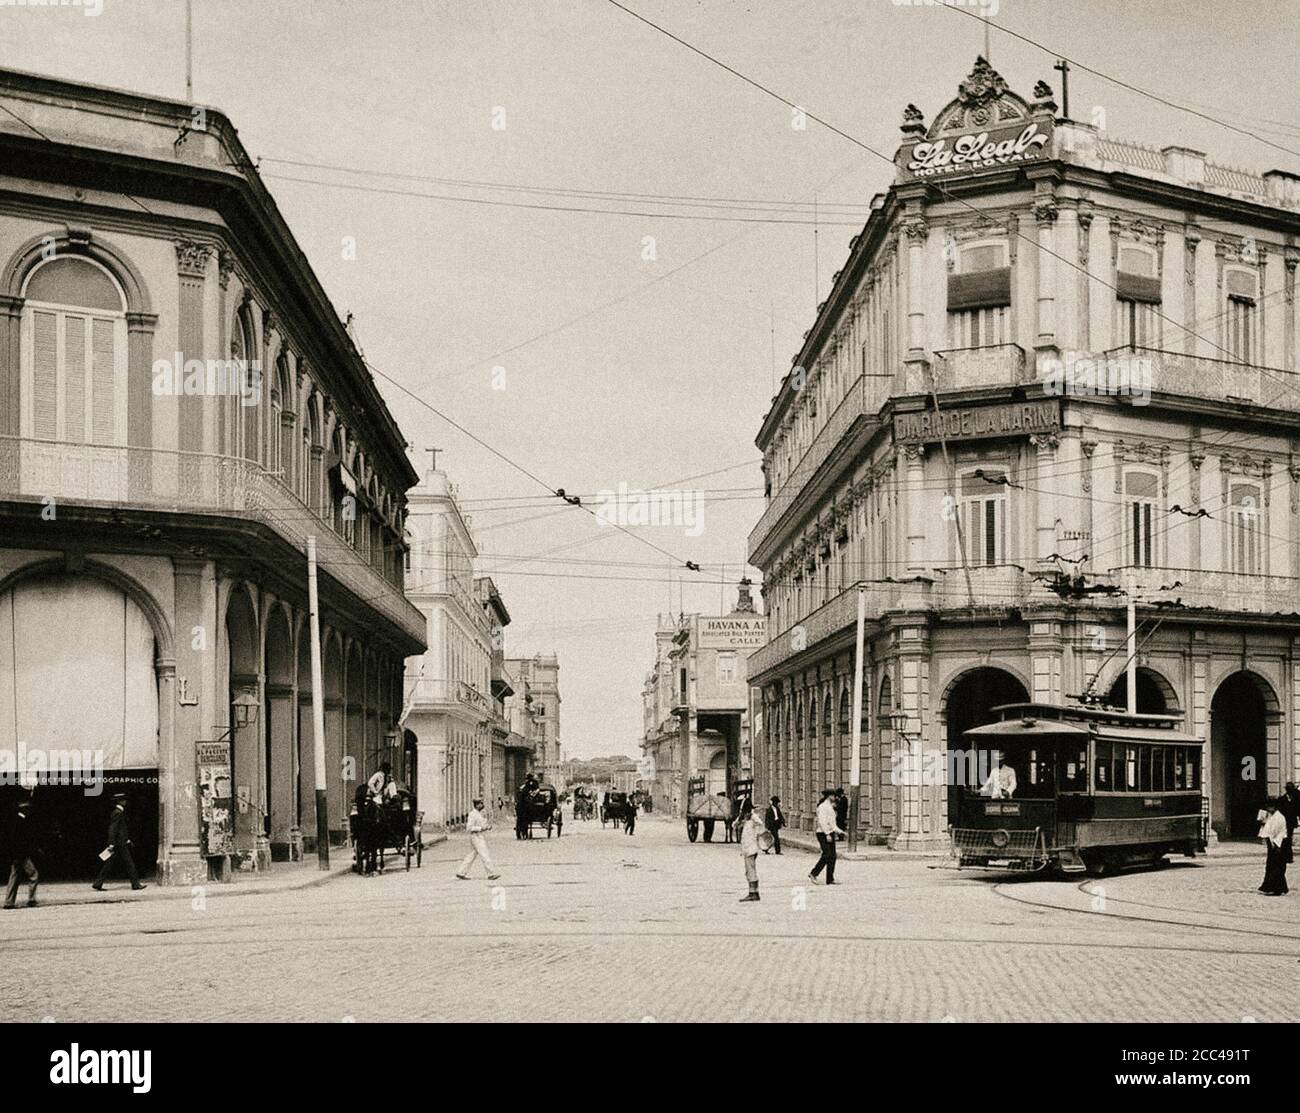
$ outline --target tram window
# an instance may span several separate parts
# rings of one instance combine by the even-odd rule
[[[1054,790],[1054,753],[1050,750],[1030,749],[1027,755],[1028,761],[1027,778],[1030,789],[1051,795]]]
[[[1062,791],[1087,791],[1087,752],[1086,747],[1074,751],[1063,747],[1062,754],[1061,787]]]
[[[1137,755],[1138,773],[1138,791],[1148,792],[1153,790],[1152,764],[1154,747],[1146,746],[1135,747]]]
[[[1172,747],[1168,749],[1173,759],[1173,769],[1170,783],[1174,791],[1181,791],[1186,787],[1185,772],[1185,749],[1181,747]]]
[[[1124,751],[1123,761],[1124,765],[1124,778],[1119,782],[1125,790],[1133,791],[1137,790],[1138,782],[1137,763],[1137,747],[1127,747]]]
[[[1175,764],[1175,755],[1173,747],[1161,747],[1163,774],[1163,790],[1168,791],[1174,791],[1176,779],[1174,770]]]
[[[1186,757],[1186,786],[1188,790],[1196,790],[1201,787],[1200,778],[1200,751],[1189,747]]]
[[[1110,775],[1112,756],[1110,742],[1098,741],[1096,745],[1095,768],[1095,791],[1112,791],[1113,781]]]

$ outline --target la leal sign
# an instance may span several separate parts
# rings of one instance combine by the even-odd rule
[[[958,174],[1035,160],[1042,156],[1051,135],[1051,126],[1041,127],[1037,121],[1013,127],[970,133],[917,143],[908,156],[905,168],[909,175],[916,178]]]

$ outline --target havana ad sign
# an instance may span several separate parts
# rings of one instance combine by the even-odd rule
[[[1013,126],[921,141],[902,156],[904,174],[915,179],[951,176],[1037,160],[1046,153],[1052,130],[1050,121],[1025,123],[1022,119]]]
[[[767,642],[765,617],[757,615],[742,617],[703,617],[699,619],[698,638],[698,647],[702,649],[741,649],[752,650],[762,648]]]

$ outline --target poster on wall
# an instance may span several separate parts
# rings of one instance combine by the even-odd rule
[[[699,619],[699,649],[760,649],[766,644],[766,617],[758,615],[746,617],[712,617]]]
[[[219,857],[233,854],[235,850],[234,838],[231,751],[230,742],[198,742],[197,751],[201,838],[204,857]]]

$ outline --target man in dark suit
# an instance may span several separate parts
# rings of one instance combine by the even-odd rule
[[[766,829],[773,837],[773,849],[777,856],[781,854],[780,830],[787,824],[781,807],[780,797],[773,796],[765,814],[764,823]]]
[[[109,823],[107,848],[111,853],[104,863],[92,887],[97,891],[101,890],[114,862],[120,861],[130,880],[132,889],[138,891],[147,887],[140,882],[131,850],[132,842],[126,820],[126,798],[123,793],[114,797],[114,807]]]
[[[838,826],[846,831],[848,824],[849,801],[842,787],[836,787],[835,792],[835,808]],[[841,841],[845,840],[846,835],[837,835],[836,840]]]
[[[39,875],[34,860],[38,852],[37,838],[31,811],[30,799],[23,799],[18,805],[7,832],[7,853],[10,869],[3,908],[16,909],[17,893],[24,878],[28,885],[28,907],[37,906],[36,894],[39,881]]]

